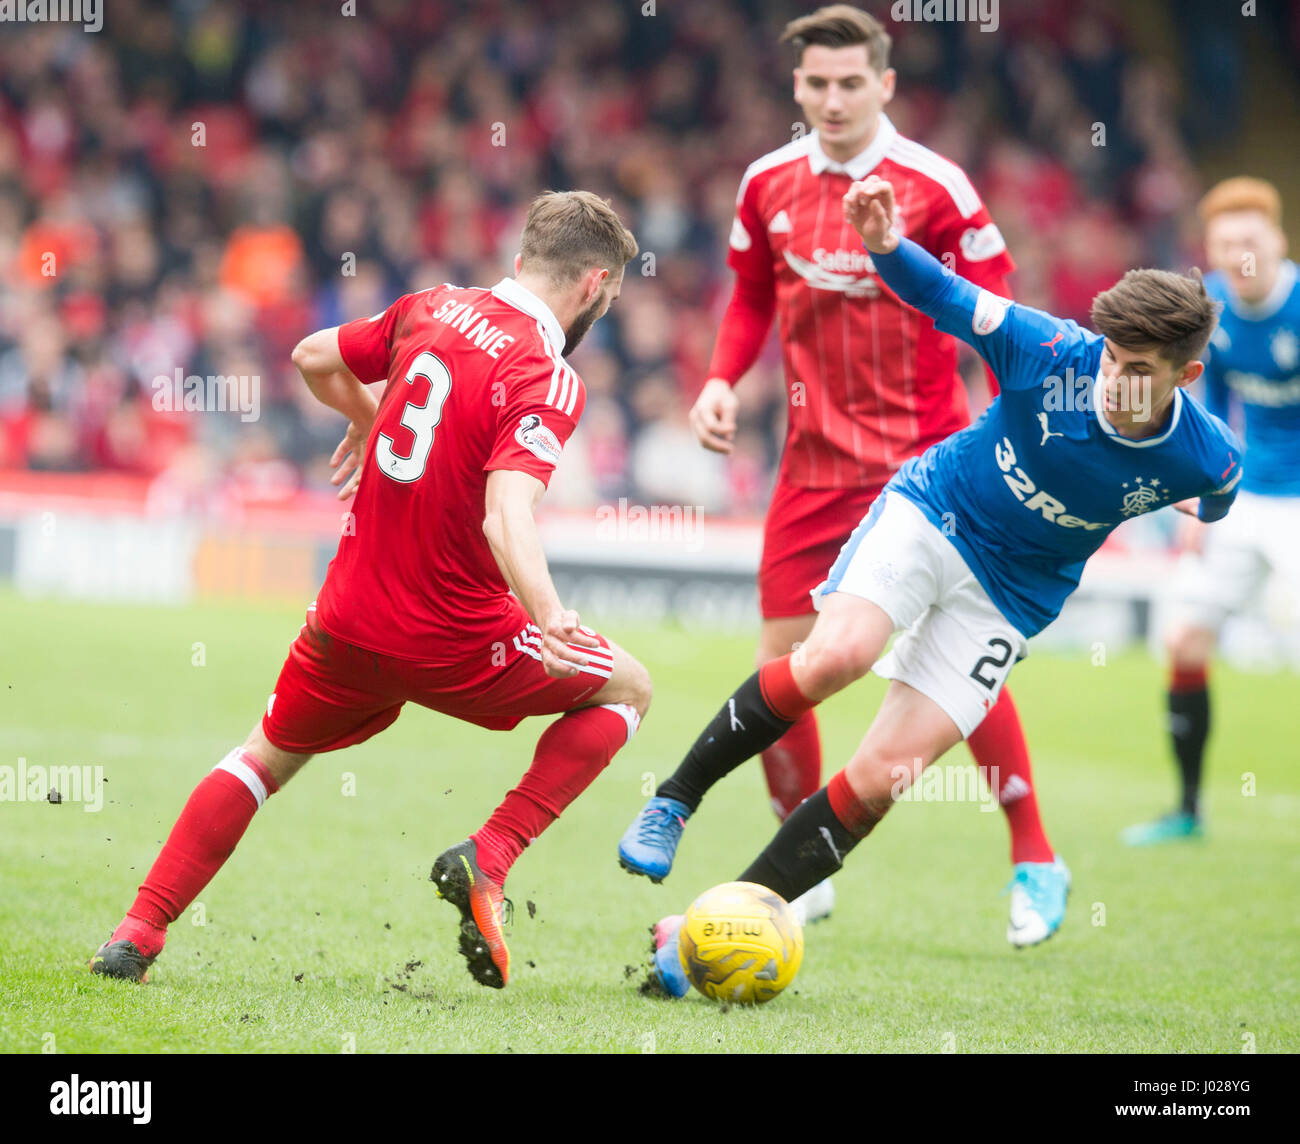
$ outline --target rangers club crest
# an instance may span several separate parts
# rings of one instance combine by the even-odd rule
[[[1294,332],[1288,328],[1283,327],[1275,330],[1270,341],[1270,347],[1272,355],[1279,369],[1288,372],[1295,369],[1300,360],[1300,342]]]
[[[1126,518],[1145,513],[1161,506],[1168,498],[1168,493],[1161,485],[1159,479],[1153,479],[1146,483],[1142,477],[1137,477],[1134,482],[1136,487],[1124,494],[1122,502],[1122,515]],[[1125,482],[1122,487],[1126,490],[1130,488],[1129,482]]]

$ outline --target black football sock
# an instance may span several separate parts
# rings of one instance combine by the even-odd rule
[[[766,848],[737,879],[766,886],[790,902],[839,870],[848,854],[880,819],[864,812],[854,831],[845,826],[833,810],[827,787],[807,799],[788,816]]]
[[[759,672],[755,673],[741,685],[699,736],[674,774],[657,787],[656,795],[681,801],[694,811],[712,786],[741,764],[779,740],[794,723],[778,715],[764,698],[759,680]]]
[[[1207,686],[1188,690],[1170,690],[1168,697],[1169,726],[1182,784],[1182,812],[1196,816],[1199,811],[1199,798],[1204,752],[1209,730],[1209,700]]]

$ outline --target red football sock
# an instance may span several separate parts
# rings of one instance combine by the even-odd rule
[[[634,709],[625,703],[570,711],[550,725],[539,739],[532,764],[515,789],[511,790],[483,827],[470,837],[476,842],[478,864],[489,879],[501,885],[518,856],[583,792],[630,738],[640,720]]]
[[[1013,862],[1053,862],[1054,851],[1043,829],[1034,789],[1029,754],[1016,708],[1007,689],[1003,688],[999,699],[967,741],[982,776],[998,798],[1005,815],[1011,835],[1011,858]]]
[[[795,722],[806,712],[816,707],[818,702],[809,699],[803,695],[794,679],[790,661],[792,654],[787,654],[762,664],[758,672],[761,695],[771,711],[784,720]]]
[[[126,938],[133,941],[144,956],[156,956],[164,943],[166,926],[180,916],[228,859],[261,803],[279,789],[266,767],[242,748],[232,752],[198,784],[188,800],[125,919],[114,932],[112,939]]]
[[[860,840],[868,834],[881,819],[874,809],[862,803],[854,792],[847,778],[846,770],[840,770],[827,785],[827,795],[831,810],[837,820],[854,839]]]
[[[1179,693],[1204,690],[1208,689],[1208,665],[1200,665],[1189,668],[1172,667],[1171,671],[1169,689],[1170,693]]]
[[[819,731],[815,711],[807,710],[794,724],[782,738],[762,753],[761,757],[768,788],[774,810],[782,821],[803,801],[819,790],[822,761]]]

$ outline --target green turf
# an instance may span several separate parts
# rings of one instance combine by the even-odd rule
[[[745,766],[718,788],[690,825],[672,878],[660,887],[618,869],[616,841],[657,777],[667,774],[701,725],[750,669],[750,638],[612,624],[605,629],[651,668],[657,693],[644,729],[583,798],[518,862],[507,889],[518,907],[511,942],[515,977],[503,993],[475,986],[455,951],[455,915],[426,881],[435,854],[477,827],[526,765],[541,719],[501,736],[412,708],[383,736],[345,752],[319,757],[258,815],[237,852],[201,899],[204,915],[180,919],[145,988],[89,976],[84,963],[129,902],[191,788],[258,718],[302,610],[238,605],[162,609],[28,601],[0,594],[0,765],[103,765],[109,794],[98,814],[71,803],[0,802],[0,1051],[557,1051],[1240,1052],[1249,1034],[1259,1052],[1300,1050],[1298,679],[1216,671],[1207,841],[1141,852],[1120,847],[1118,830],[1170,803],[1173,781],[1162,729],[1160,668],[1140,653],[1113,657],[1108,666],[1037,653],[1016,670],[1014,688],[1035,756],[1044,820],[1074,872],[1074,891],[1063,931],[1042,948],[1017,953],[1005,943],[1007,848],[1002,816],[966,804],[900,804],[836,879],[840,904],[832,921],[810,929],[803,967],[789,993],[760,1010],[724,1009],[695,996],[677,1005],[640,997],[634,989],[650,923],[713,884],[735,878],[774,830],[758,766]],[[823,706],[828,771],[848,758],[883,689],[868,679]],[[1244,772],[1254,774],[1255,796],[1242,795]]]

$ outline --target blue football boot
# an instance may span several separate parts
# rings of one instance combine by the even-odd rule
[[[1010,918],[1006,938],[1015,947],[1022,948],[1040,943],[1052,936],[1062,925],[1072,876],[1060,856],[1056,855],[1051,863],[1017,863],[1013,868],[1013,877],[1007,888],[1011,894]]]
[[[1139,824],[1126,828],[1121,835],[1121,840],[1128,846],[1148,846],[1178,841],[1202,839],[1204,830],[1199,816],[1182,811],[1175,811],[1151,822]]]
[[[646,980],[641,989],[642,993],[672,999],[681,999],[690,990],[690,982],[682,966],[678,948],[678,938],[684,919],[684,915],[674,915],[662,919],[653,927],[652,964]]]
[[[686,805],[674,799],[655,797],[650,799],[626,831],[619,844],[619,861],[621,866],[631,873],[648,877],[655,883],[661,882],[670,871],[686,820],[692,812]]]

